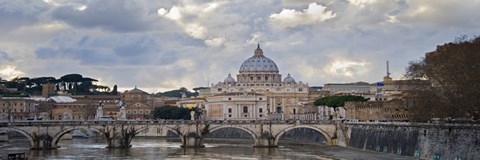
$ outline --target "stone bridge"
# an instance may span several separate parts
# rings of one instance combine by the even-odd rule
[[[11,131],[19,133],[27,137],[30,142],[31,149],[55,149],[59,147],[58,142],[62,136],[74,130],[83,128],[92,130],[102,134],[107,140],[107,147],[116,148],[126,148],[131,147],[130,142],[136,135],[147,130],[160,132],[163,131],[171,131],[177,134],[182,142],[182,147],[204,147],[204,143],[206,136],[210,133],[223,128],[234,128],[242,130],[250,134],[254,141],[253,147],[277,147],[281,136],[288,131],[297,128],[308,128],[316,131],[324,137],[327,145],[332,145],[347,146],[348,138],[347,129],[343,124],[329,121],[178,121],[162,120],[160,121],[33,121],[11,122],[0,122],[0,131]]]

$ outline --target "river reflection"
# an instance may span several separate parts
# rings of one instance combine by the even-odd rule
[[[126,149],[107,149],[105,141],[100,138],[77,139],[69,140],[62,140],[59,142],[60,148],[56,150],[44,151],[42,150],[38,151],[28,150],[29,143],[25,140],[12,140],[6,143],[4,142],[0,143],[0,152],[6,154],[1,156],[4,157],[7,153],[18,152],[25,152],[30,159],[84,159],[88,160],[93,159],[181,159],[241,159],[247,160],[254,159],[394,159],[411,159],[407,157],[396,157],[392,155],[355,150],[332,146],[294,145],[281,146],[277,148],[255,148],[249,143],[245,143],[245,140],[237,140],[222,142],[209,143],[205,144],[205,148],[180,148],[181,143],[177,140],[158,138],[150,138],[136,137],[132,142],[132,148]]]

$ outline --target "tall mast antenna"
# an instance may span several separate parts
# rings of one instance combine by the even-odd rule
[[[389,71],[389,62],[387,59],[386,63],[387,73],[387,77],[389,77],[391,73]]]

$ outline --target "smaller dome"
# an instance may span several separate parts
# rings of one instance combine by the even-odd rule
[[[226,79],[225,77],[224,83],[228,84],[232,84],[236,83],[235,79],[232,77],[231,76],[230,72],[227,77]]]
[[[295,81],[290,75],[289,73],[287,76],[287,77],[284,78],[283,82],[286,83],[295,83]]]

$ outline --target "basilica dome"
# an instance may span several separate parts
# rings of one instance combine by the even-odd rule
[[[232,76],[231,78],[231,74],[228,74],[227,78],[224,80],[224,83],[229,84],[233,84],[237,82],[235,80]]]
[[[275,62],[268,58],[263,55],[263,52],[259,45],[258,46],[254,53],[254,56],[251,57],[244,61],[241,66],[239,71],[240,73],[249,72],[272,72],[277,73],[280,71],[275,63]]]
[[[284,83],[293,84],[295,83],[295,81],[290,75],[289,73],[286,78],[285,76]]]

